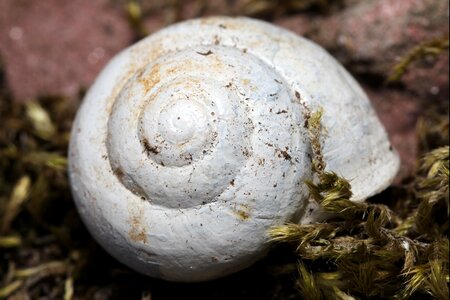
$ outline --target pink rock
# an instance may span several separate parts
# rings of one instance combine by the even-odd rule
[[[405,86],[409,90],[419,97],[431,101],[441,100],[442,101],[448,101],[449,97],[449,54],[447,50],[445,52],[438,55],[438,57],[429,57],[416,62],[410,65],[404,75],[402,76],[401,81]]]
[[[67,1],[51,0],[41,1],[37,0],[27,1],[4,0],[0,1],[0,53],[6,65],[7,78],[14,96],[21,101],[41,95],[60,94],[69,97],[75,97],[81,88],[90,86],[97,74],[111,57],[129,44],[132,38],[132,33],[125,19],[117,8],[111,6],[109,1],[103,0],[77,0]]]
[[[388,132],[392,145],[399,153],[401,160],[401,167],[395,182],[399,183],[404,178],[412,174],[416,167],[418,151],[418,141],[416,131],[416,123],[423,109],[422,105],[420,101],[415,101],[415,96],[402,92],[390,89],[383,89],[373,90],[365,86],[365,90],[368,94],[374,106],[381,121]]]
[[[351,6],[345,10],[326,19],[318,24],[317,31],[311,33],[311,38],[332,51],[346,65],[351,66],[352,70],[363,73],[375,73],[387,75],[399,57],[403,56],[411,49],[426,40],[441,36],[448,31],[448,17],[449,5],[448,1],[424,0],[404,0],[400,1],[382,0],[361,1],[358,5]]]
[[[284,16],[280,18],[275,19],[274,22],[276,24],[292,31],[300,35],[304,35],[310,31],[311,29],[312,31],[313,18],[305,14],[296,14],[298,15],[290,16]]]

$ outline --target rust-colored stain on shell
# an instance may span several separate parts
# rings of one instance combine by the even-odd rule
[[[145,93],[148,93],[155,85],[159,83],[161,79],[160,76],[160,66],[158,65],[154,65],[156,66],[153,66],[149,74],[140,74],[137,76],[139,81],[143,86],[145,90]]]
[[[133,214],[130,220],[130,224],[131,228],[128,233],[129,236],[132,241],[137,242],[141,242],[145,244],[149,243],[148,242],[147,231],[145,227],[143,226],[142,221],[142,213],[136,213],[138,214]]]
[[[250,217],[249,208],[247,205],[241,204],[240,203],[239,207],[235,207],[233,211],[234,211],[235,214],[240,220],[245,221],[249,219]]]
[[[249,219],[250,216],[249,213],[243,210],[239,210],[236,212],[238,216],[241,220],[245,220]]]

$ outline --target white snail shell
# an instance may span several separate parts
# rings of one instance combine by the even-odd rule
[[[146,38],[117,55],[103,71],[87,94],[74,123],[69,154],[71,187],[81,216],[92,234],[106,250],[119,260],[136,270],[151,276],[176,281],[198,281],[216,278],[245,268],[263,255],[267,245],[267,228],[290,221],[311,222],[311,213],[307,211],[308,193],[303,181],[312,178],[310,149],[302,111],[305,104],[313,111],[322,107],[324,111],[322,122],[325,128],[323,144],[327,168],[351,180],[355,201],[364,199],[386,188],[398,170],[400,160],[390,146],[386,133],[363,91],[343,67],[319,46],[288,31],[263,22],[244,18],[215,17],[184,22],[166,28]]]

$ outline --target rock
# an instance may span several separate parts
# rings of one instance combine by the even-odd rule
[[[41,1],[37,0],[29,1],[1,0],[0,5],[0,54],[5,62],[7,78],[14,97],[21,101],[41,95],[57,94],[66,96],[70,98],[77,96],[81,88],[89,87],[97,74],[107,61],[115,54],[131,43],[132,33],[125,19],[117,8],[111,6],[109,1],[101,0],[81,0],[65,1],[53,0]]]
[[[401,160],[401,166],[396,178],[395,183],[399,183],[405,178],[411,175],[416,168],[418,152],[418,140],[416,130],[416,123],[423,109],[423,104],[417,100],[415,96],[407,93],[387,88],[375,90],[366,86],[365,90],[369,96],[381,121],[387,130],[390,140],[393,146],[399,153]]]
[[[421,43],[430,39],[443,36],[448,30],[448,17],[449,5],[448,1],[422,0],[404,0],[400,1],[382,0],[361,1],[358,5],[351,6],[339,13],[331,16],[316,24],[317,28],[309,33],[311,38],[328,49],[344,64],[354,72],[364,74],[373,74],[386,77],[396,62],[413,48]],[[428,76],[429,87],[436,79]]]

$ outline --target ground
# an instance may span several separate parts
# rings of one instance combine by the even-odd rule
[[[70,123],[82,96],[108,61],[118,52],[144,36],[174,22],[206,15],[244,15],[264,19],[312,39],[327,49],[355,76],[367,93],[402,160],[401,169],[392,187],[374,201],[387,197],[405,197],[416,175],[419,157],[429,150],[448,143],[448,138],[442,142],[435,136],[448,134],[448,117],[439,116],[448,113],[448,59],[448,1],[420,0],[369,0],[365,1],[345,0],[281,0],[277,1],[257,0],[175,1],[77,0],[0,0],[0,123],[0,155],[0,214],[2,221],[0,237],[20,237],[20,242],[11,247],[0,249],[0,300],[4,287],[16,287],[8,295],[10,299],[26,299],[26,294],[35,299],[59,299],[72,285],[75,290],[73,299],[204,299],[295,299],[300,296],[293,284],[297,276],[296,257],[288,246],[280,246],[268,258],[249,269],[227,278],[205,284],[173,284],[149,279],[121,266],[93,242],[81,223],[74,209],[67,184],[64,161]],[[38,100],[48,112],[55,127],[37,130],[32,114],[40,109],[18,103]],[[27,187],[27,177],[29,181],[26,198],[8,222],[5,213],[16,188]],[[21,277],[14,274],[14,269],[26,269],[57,261],[65,264],[47,266],[42,277],[26,274]],[[412,61],[397,75],[398,66],[410,56]],[[43,157],[29,154],[44,153],[59,156]],[[28,117],[31,121],[19,123]]]

